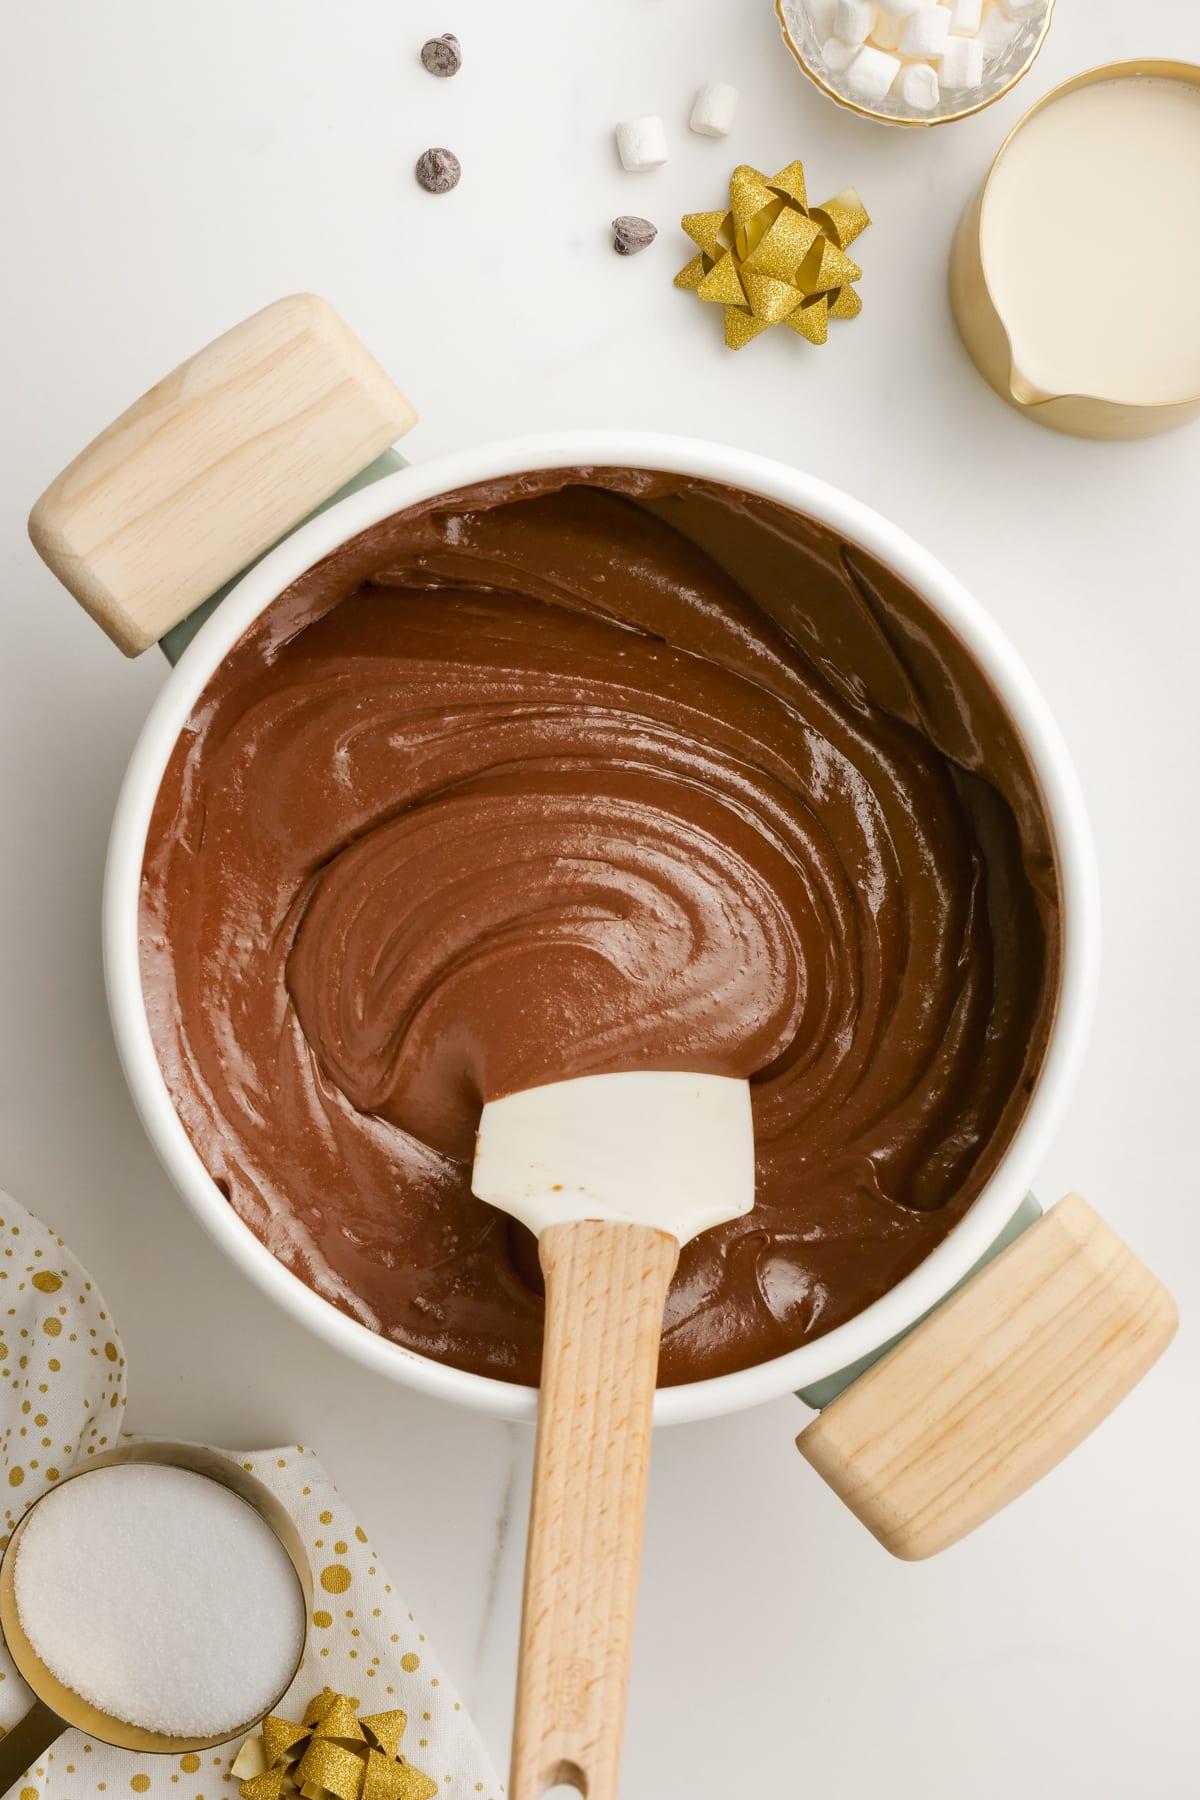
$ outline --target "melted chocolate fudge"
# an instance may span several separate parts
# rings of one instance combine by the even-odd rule
[[[537,1382],[542,1303],[533,1241],[469,1193],[473,1135],[484,1100],[558,1078],[629,1069],[691,1069],[752,1078],[757,1151],[756,1208],[685,1248],[667,1306],[660,1379],[669,1384],[717,1375],[775,1356],[844,1321],[895,1284],[949,1231],[992,1173],[1026,1104],[1046,1043],[1056,982],[1059,902],[1047,828],[1028,760],[993,692],[964,648],[898,577],[821,526],[770,502],[679,478],[580,469],[494,482],[393,516],[331,554],[272,604],[216,671],[173,752],[154,811],[143,868],[142,969],[152,1031],[174,1103],[198,1153],[237,1211],[285,1264],[346,1312],[417,1352],[511,1381]]]

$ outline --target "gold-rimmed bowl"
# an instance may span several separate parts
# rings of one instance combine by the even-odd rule
[[[143,1729],[97,1707],[58,1680],[36,1652],[20,1620],[15,1591],[15,1570],[23,1530],[40,1505],[73,1481],[89,1479],[106,1467],[134,1465],[171,1466],[214,1482],[235,1495],[265,1522],[283,1549],[294,1571],[304,1624],[297,1654],[271,1706],[277,1704],[291,1685],[302,1663],[312,1596],[311,1572],[302,1539],[290,1515],[270,1490],[232,1460],[202,1446],[165,1441],[126,1444],[90,1459],[40,1496],[23,1515],[9,1539],[0,1568],[0,1630],[16,1668],[34,1695],[34,1705],[0,1742],[0,1795],[6,1794],[17,1778],[33,1765],[66,1729],[77,1728],[95,1741],[142,1754],[179,1754],[205,1750],[245,1735],[260,1722],[261,1714],[212,1737],[190,1739]]]
[[[1002,53],[986,68],[983,83],[968,93],[953,91],[945,93],[931,112],[917,112],[905,106],[898,96],[890,95],[876,105],[867,105],[850,91],[843,76],[826,66],[821,50],[821,38],[808,0],[774,0],[785,45],[810,81],[833,102],[854,114],[883,124],[929,128],[971,117],[998,101],[1016,86],[1036,60],[1051,25],[1055,0],[1044,0],[1041,7],[1018,25],[1013,37]]]

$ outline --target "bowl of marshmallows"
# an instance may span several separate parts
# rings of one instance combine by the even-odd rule
[[[835,102],[866,117],[897,125],[931,126],[970,116],[1006,94],[1032,64],[1049,28],[1055,0],[826,0],[775,0],[786,44],[808,77]]]

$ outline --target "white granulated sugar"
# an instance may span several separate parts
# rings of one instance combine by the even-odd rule
[[[279,1699],[299,1658],[304,1628],[303,1602],[292,1565],[269,1526],[241,1499],[210,1479],[171,1466],[143,1464],[96,1469],[50,1492],[31,1513],[19,1542],[14,1579],[18,1615],[33,1648],[58,1679],[90,1703],[130,1724],[178,1738],[209,1739],[256,1721]]]

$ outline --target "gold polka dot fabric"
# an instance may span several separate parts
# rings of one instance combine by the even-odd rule
[[[308,1552],[313,1575],[313,1602],[302,1669],[277,1710],[286,1718],[299,1719],[325,1687],[357,1699],[362,1716],[404,1711],[403,1755],[451,1800],[500,1800],[502,1789],[478,1734],[373,1545],[309,1447],[285,1446],[254,1452],[224,1451],[275,1492],[295,1520]],[[121,1435],[125,1401],[125,1359],[119,1335],[93,1282],[53,1232],[0,1193],[0,1505],[5,1510],[4,1540],[30,1503],[71,1469],[115,1443]],[[84,1796],[142,1794],[180,1800],[236,1800],[239,1782],[229,1773],[242,1740],[198,1754],[155,1757],[118,1751],[70,1731],[13,1790],[24,1800],[83,1800]],[[31,1697],[0,1644],[0,1727],[9,1731],[24,1713]]]
[[[427,1640],[376,1553],[368,1534],[348,1509],[312,1449],[289,1446],[245,1455],[238,1460],[280,1497],[300,1529],[312,1566],[314,1590],[307,1648],[300,1675],[277,1710],[285,1719],[301,1719],[311,1700],[326,1687],[357,1699],[360,1715],[375,1715],[400,1709],[408,1716],[401,1747],[406,1760],[437,1782],[439,1794],[458,1800],[499,1800],[503,1793],[486,1751]],[[236,1744],[224,1755],[223,1770],[231,1763]],[[205,1798],[212,1800],[222,1791],[214,1786]]]
[[[10,1198],[0,1192],[0,1507],[3,1513],[2,1543],[28,1507],[67,1471],[117,1443],[123,1428],[125,1397],[125,1360],[118,1333],[98,1290],[59,1237]],[[5,1679],[13,1680],[5,1658]]]

